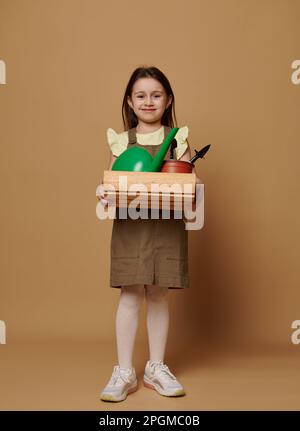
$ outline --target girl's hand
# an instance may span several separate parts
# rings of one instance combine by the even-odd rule
[[[108,201],[105,199],[104,198],[105,194],[103,190],[103,179],[102,182],[97,186],[96,191],[96,196],[101,203],[104,207],[107,205],[108,205]]]
[[[98,199],[104,207],[109,204],[108,203],[108,202],[104,197],[105,194],[103,190],[100,190],[103,188],[101,187],[103,184],[103,179],[102,179],[100,184],[97,187],[96,191],[96,195]],[[117,157],[112,154],[112,152],[110,152],[110,158],[108,170],[112,170],[112,166],[117,158]]]

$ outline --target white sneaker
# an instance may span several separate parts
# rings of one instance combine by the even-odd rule
[[[122,401],[126,399],[127,395],[137,390],[138,386],[137,381],[135,370],[134,368],[122,368],[118,365],[115,365],[113,371],[112,376],[107,384],[101,394],[101,400],[108,401],[114,401],[112,402]]]
[[[149,388],[154,389],[160,394],[166,396],[177,396],[186,395],[182,385],[178,381],[174,375],[172,374],[167,365],[163,364],[162,360],[158,361],[154,361],[148,360],[145,368],[144,379],[144,385]]]

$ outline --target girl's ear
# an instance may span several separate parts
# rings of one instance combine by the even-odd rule
[[[133,109],[133,107],[130,96],[127,96],[127,102],[132,109]]]
[[[172,101],[172,95],[169,95],[168,101],[165,109],[167,109],[170,105]]]

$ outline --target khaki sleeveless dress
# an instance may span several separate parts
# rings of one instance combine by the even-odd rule
[[[169,220],[161,218],[163,210],[159,210],[159,219],[150,219],[150,209],[140,211],[148,211],[149,218],[133,220],[129,218],[125,219],[118,218],[118,208],[112,229],[111,242],[110,288],[120,288],[125,285],[140,284],[165,286],[171,289],[189,287],[188,260],[188,232],[185,228],[184,220],[172,218],[173,211]],[[162,144],[156,145],[140,145],[136,139],[136,128],[128,130],[128,149],[132,146],[139,146],[147,150],[154,157]],[[164,126],[164,140],[170,131],[170,127]],[[170,147],[165,157],[165,159],[170,159]]]

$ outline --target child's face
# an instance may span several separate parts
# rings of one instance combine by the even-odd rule
[[[134,83],[131,96],[127,98],[128,103],[140,121],[147,123],[154,123],[160,120],[168,106],[170,105],[172,96],[168,97],[161,83],[155,79],[151,78],[140,78]]]

